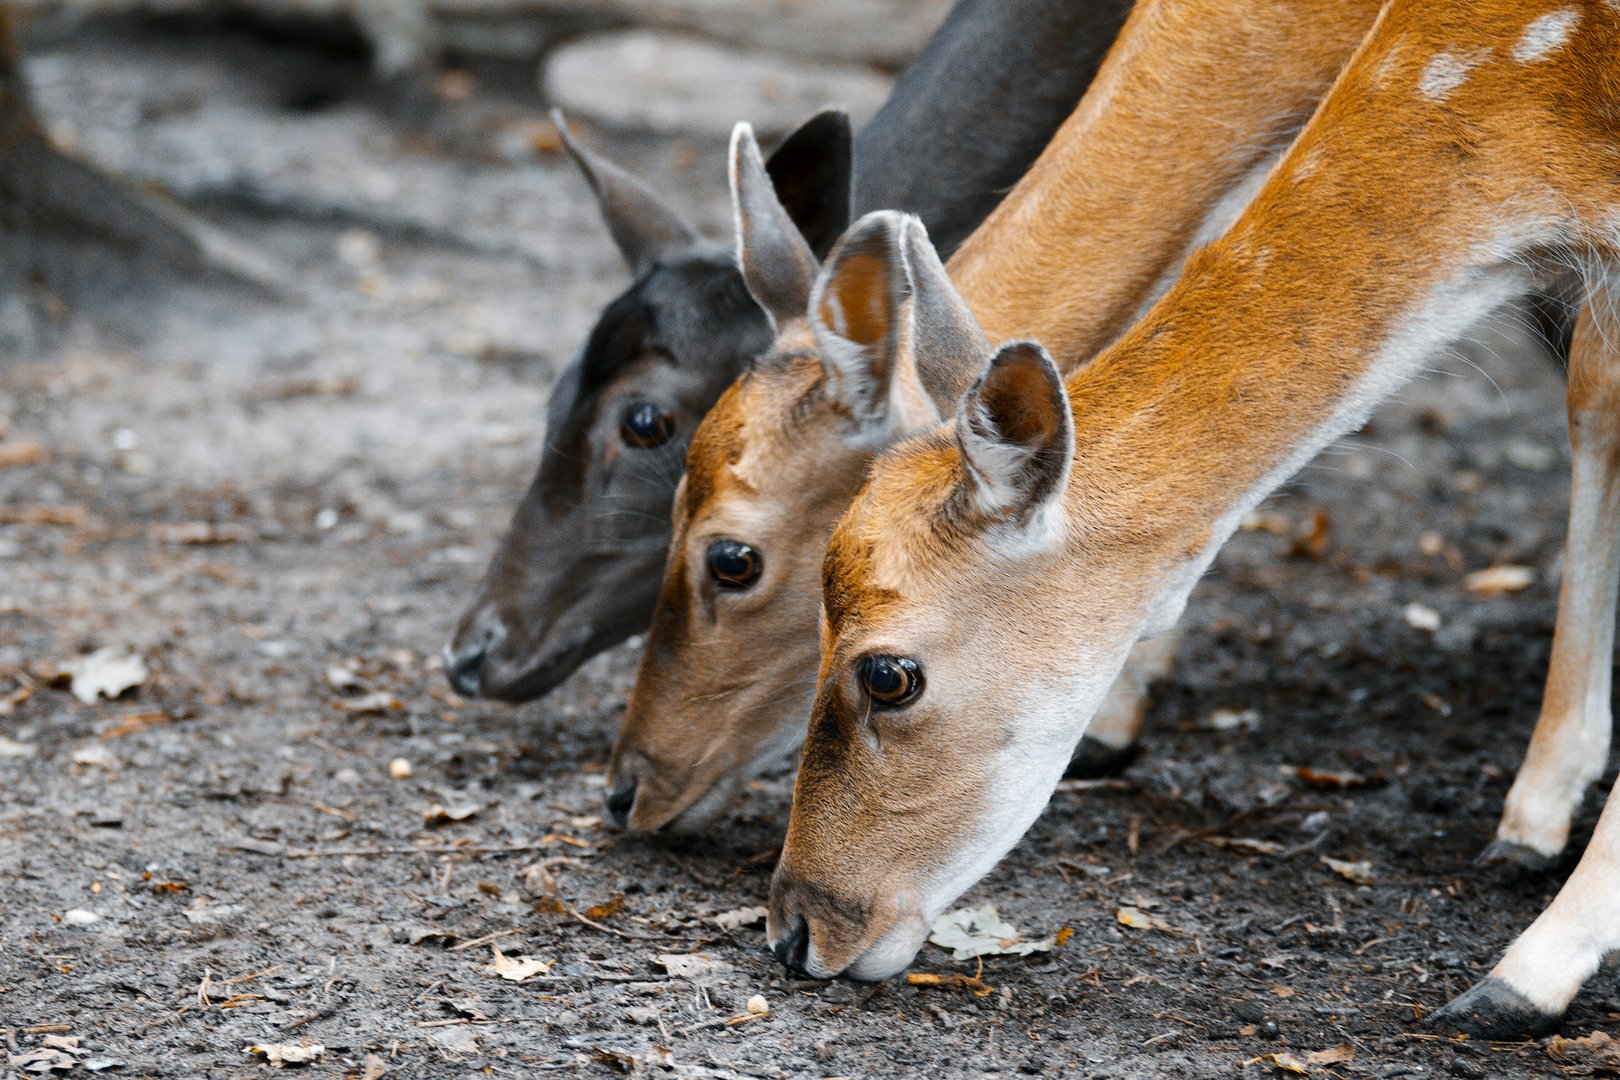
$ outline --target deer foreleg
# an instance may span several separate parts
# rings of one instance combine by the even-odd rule
[[[1568,403],[1572,466],[1569,520],[1564,569],[1550,667],[1540,715],[1522,767],[1508,795],[1497,837],[1483,856],[1490,861],[1545,862],[1565,848],[1572,819],[1586,789],[1605,769],[1611,737],[1610,697],[1617,587],[1620,583],[1620,354],[1620,319],[1614,293],[1594,288],[1578,321],[1569,354]]]
[[[1176,629],[1160,636],[1138,642],[1132,649],[1124,667],[1111,686],[1107,697],[1096,713],[1076,749],[1065,775],[1072,777],[1090,778],[1102,776],[1118,770],[1134,758],[1152,686],[1169,673],[1180,638],[1180,630]]]

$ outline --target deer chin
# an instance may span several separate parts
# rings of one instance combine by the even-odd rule
[[[690,783],[676,800],[644,817],[639,804],[632,815],[628,830],[637,833],[655,832],[678,836],[689,836],[705,831],[717,821],[742,792],[747,782],[783,762],[797,751],[803,740],[803,723],[780,730],[776,736],[741,766],[723,770],[700,782]]]
[[[898,974],[909,966],[927,940],[932,924],[919,913],[905,915],[885,932],[879,940],[854,959],[842,973],[846,977],[861,981],[874,982],[883,980]]]
[[[689,837],[704,833],[719,819],[741,793],[744,781],[742,777],[722,775],[708,786],[686,796],[676,807],[664,809],[648,820],[639,820],[640,814],[632,815],[629,831],[637,833],[655,833],[678,837]]]
[[[518,703],[540,698],[568,678],[586,659],[605,648],[594,626],[583,625],[560,637],[545,641],[540,649],[514,663],[498,655],[487,658],[481,675],[479,697]]]

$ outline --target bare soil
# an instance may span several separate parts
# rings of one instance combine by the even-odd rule
[[[0,1065],[63,1033],[132,1076],[245,1076],[270,1068],[246,1046],[321,1043],[314,1075],[661,1074],[694,1076],[1271,1075],[1270,1055],[1354,1047],[1352,1060],[1312,1067],[1316,1075],[1554,1075],[1573,1069],[1538,1042],[1487,1044],[1430,1037],[1419,1019],[1477,978],[1551,897],[1570,866],[1528,877],[1476,868],[1536,714],[1552,629],[1566,493],[1561,372],[1540,358],[1484,349],[1449,359],[1267,504],[1271,528],[1241,532],[1195,595],[1176,677],[1156,696],[1143,755],[1115,782],[1062,792],[1016,852],[969,894],[1033,936],[1073,930],[1053,953],[985,960],[988,992],[793,980],[764,951],[760,925],[721,930],[714,916],[762,902],[791,794],[788,771],[759,782],[712,837],[679,842],[624,839],[599,824],[602,771],[633,669],[634,645],[597,659],[550,698],[523,708],[459,701],[445,687],[436,654],[537,459],[547,385],[624,275],[578,179],[555,154],[522,152],[544,111],[527,80],[494,70],[452,85],[441,115],[414,134],[367,92],[360,58],[223,32],[117,24],[35,51],[31,68],[42,112],[56,133],[102,164],[191,195],[219,227],[286,266],[297,287],[276,301],[148,282],[92,303],[31,292],[0,305],[0,449],[37,440],[42,458],[0,469],[0,701],[0,799]],[[721,146],[602,138],[706,222],[725,222]],[[138,651],[152,675],[121,700],[83,705],[49,678],[55,666],[104,645]],[[1565,1034],[1617,1028],[1616,986],[1604,973],[1576,1000]],[[1488,599],[1464,588],[1465,573],[1501,562],[1534,568],[1529,589]],[[488,974],[496,946],[508,957],[556,962],[522,984]],[[721,965],[700,977],[670,977],[654,957],[697,952]],[[973,975],[978,967],[928,946],[913,971]],[[1368,782],[1340,790],[1285,773],[1297,765],[1356,774]],[[1439,612],[1439,631],[1413,629],[1401,613],[1413,601]],[[1370,863],[1371,885],[1346,881],[1322,857]],[[1211,726],[1219,709],[1255,712],[1253,725]],[[1121,926],[1125,904],[1163,928]]]

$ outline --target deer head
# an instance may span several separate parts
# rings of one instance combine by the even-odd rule
[[[695,828],[713,817],[749,776],[789,754],[802,740],[815,677],[819,582],[825,538],[855,492],[874,453],[900,436],[938,422],[941,402],[948,408],[974,373],[969,357],[986,347],[975,323],[950,286],[918,220],[887,211],[865,216],[842,238],[821,270],[775,197],[749,130],[742,125],[734,136],[731,169],[744,278],[777,327],[776,345],[727,392],[694,435],[683,485],[676,495],[675,531],[653,624],[610,767],[608,801],[614,815],[634,829]]]
[[[994,352],[948,423],[882,454],[830,538],[825,564],[820,672],[783,855],[772,884],[769,933],[783,962],[819,978],[845,972],[861,978],[884,978],[907,964],[945,907],[1003,855],[1037,817],[1136,640],[1164,628],[1143,616],[1153,585],[1142,567],[1158,553],[1150,537],[1120,537],[1069,505],[1076,419],[1052,358],[1035,343],[1011,343]],[[1076,616],[1074,596],[1085,597],[1083,618]]]
[[[577,357],[566,368],[552,393],[540,466],[446,652],[446,670],[459,692],[517,701],[537,697],[564,680],[583,660],[645,628],[656,597],[658,577],[670,536],[669,508],[689,440],[699,421],[748,361],[771,344],[771,321],[745,287],[733,248],[704,240],[644,182],[573,140],[558,116],[566,145],[591,187],[612,236],[636,281],[606,308]],[[806,123],[775,151],[766,170],[800,243],[823,253],[849,222],[851,162],[850,123],[843,112],[829,109]]]

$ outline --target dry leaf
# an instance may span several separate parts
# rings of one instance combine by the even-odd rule
[[[92,744],[75,749],[71,755],[71,759],[75,765],[87,767],[99,767],[112,771],[116,770],[118,763],[111,751],[105,746],[98,744]]]
[[[244,542],[252,539],[252,532],[241,524],[219,524],[207,522],[190,522],[186,523],[162,524],[151,526],[152,537],[161,543],[201,546]]]
[[[546,896],[556,893],[557,881],[544,863],[534,863],[522,870],[522,876],[525,892],[531,896]]]
[[[1239,527],[1245,531],[1261,531],[1277,535],[1288,535],[1291,531],[1291,526],[1287,516],[1275,511],[1251,511],[1243,516]]]
[[[34,757],[37,751],[34,744],[18,742],[0,734],[0,760],[28,758]]]
[[[1034,952],[1048,952],[1056,945],[1053,937],[1036,940],[1025,940],[1021,931],[1002,920],[994,906],[987,904],[977,908],[966,908],[945,914],[934,923],[928,940],[934,944],[952,950],[953,959],[962,960],[987,955],[1027,955]]]
[[[1292,777],[1314,786],[1335,789],[1344,789],[1371,786],[1384,782],[1382,776],[1367,776],[1348,770],[1340,771],[1319,769],[1308,766],[1280,766],[1283,775]]]
[[[625,894],[619,894],[604,903],[592,906],[584,912],[587,917],[598,921],[608,919],[622,912],[625,906]]]
[[[1262,718],[1260,712],[1253,708],[1239,709],[1216,709],[1207,716],[1203,724],[1206,729],[1218,731],[1243,730],[1251,731],[1258,728]]]
[[[43,445],[35,440],[21,440],[16,442],[0,443],[0,469],[31,465],[43,462],[49,457]]]
[[[516,958],[508,957],[497,947],[492,947],[493,957],[492,963],[484,968],[485,973],[516,983],[522,983],[538,975],[546,974],[556,961],[541,961],[531,958]]]
[[[460,936],[456,931],[416,923],[394,931],[394,940],[416,945],[431,941],[447,943],[459,940]]]
[[[907,975],[907,985],[953,989],[966,989],[981,997],[987,996],[995,989],[981,981],[980,977],[956,974],[912,973]]]
[[[724,962],[701,954],[656,954],[654,960],[663,967],[670,977],[681,978],[699,978],[727,970],[731,967]]]
[[[42,1048],[25,1054],[8,1056],[7,1063],[11,1068],[38,1075],[54,1071],[72,1071],[78,1063],[75,1057],[59,1049],[49,1048]]]
[[[56,1034],[45,1034],[42,1040],[43,1046],[63,1051],[77,1057],[83,1057],[88,1055],[90,1051],[81,1047],[81,1037]]]
[[[1353,1060],[1356,1054],[1355,1046],[1349,1044],[1345,1044],[1340,1046],[1313,1052],[1306,1056],[1305,1061],[1306,1066],[1337,1064]]]
[[[33,695],[35,688],[31,682],[25,680],[22,684],[12,691],[0,696],[0,718],[10,715],[17,706],[25,702]]]
[[[338,709],[356,715],[379,715],[403,708],[402,702],[387,692],[379,691],[346,700],[340,700],[334,703]]]
[[[1488,598],[1525,589],[1535,581],[1535,573],[1532,568],[1520,565],[1503,564],[1468,574],[1464,580],[1465,587],[1471,592]]]
[[[766,906],[748,906],[721,913],[713,917],[714,923],[722,929],[732,931],[764,921],[769,913]]]
[[[0,524],[39,524],[73,526],[85,524],[88,520],[88,514],[82,506],[29,504],[15,507],[0,507]]]
[[[1291,1053],[1284,1052],[1260,1056],[1247,1060],[1243,1064],[1267,1063],[1279,1070],[1302,1075],[1309,1075],[1309,1070],[1305,1063]]]
[[[1371,885],[1375,880],[1370,860],[1348,861],[1322,856],[1320,861],[1347,880],[1359,885]]]
[[[1439,630],[1441,623],[1441,617],[1438,611],[1421,603],[1414,602],[1406,604],[1402,610],[1402,618],[1412,628],[1431,633]]]
[[[178,718],[164,711],[130,712],[120,720],[100,732],[100,738],[104,740],[112,740],[143,731],[155,726],[173,722]]]
[[[1327,510],[1319,508],[1312,512],[1309,524],[1292,542],[1289,553],[1292,557],[1319,559],[1326,553],[1329,546],[1331,533],[1331,517]]]
[[[330,665],[325,672],[325,677],[329,685],[338,690],[344,692],[357,689],[367,684],[365,678],[357,672],[354,660],[340,665]]]
[[[84,704],[91,704],[104,695],[109,701],[142,684],[148,676],[148,669],[140,656],[111,646],[80,657],[62,666],[62,672],[68,676],[72,695]]]
[[[1272,841],[1254,838],[1210,836],[1204,838],[1205,842],[1217,847],[1261,855],[1276,855],[1286,850],[1283,844]]]
[[[1153,930],[1175,933],[1175,929],[1162,920],[1148,914],[1134,906],[1127,905],[1117,908],[1116,917],[1119,924],[1134,929]]]
[[[457,804],[447,807],[434,802],[423,813],[425,827],[437,827],[466,820],[477,814],[483,807],[469,803]]]
[[[1601,1031],[1594,1031],[1580,1038],[1569,1038],[1555,1035],[1549,1041],[1546,1047],[1548,1054],[1560,1060],[1610,1069],[1620,1066],[1620,1041]]]
[[[307,1044],[271,1043],[259,1045],[251,1045],[243,1049],[245,1053],[263,1055],[270,1064],[279,1067],[290,1065],[309,1065],[316,1061],[325,1051],[324,1045],[319,1043]]]

